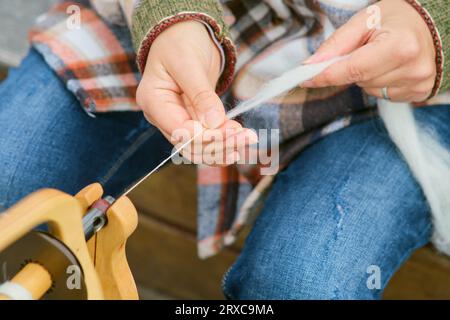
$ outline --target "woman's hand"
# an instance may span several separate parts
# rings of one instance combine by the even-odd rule
[[[175,145],[181,143],[180,138],[187,141],[186,132],[192,137],[199,129],[206,128],[203,135],[196,138],[194,142],[183,150],[182,155],[195,163],[204,163],[205,150],[216,156],[217,162],[207,158],[208,164],[229,164],[239,160],[239,150],[247,144],[255,143],[257,139],[256,135],[252,130],[244,129],[238,122],[226,119],[224,106],[215,92],[216,84],[220,75],[221,58],[220,53],[203,24],[195,21],[189,21],[175,24],[160,34],[153,43],[148,56],[144,73],[136,94],[138,104],[142,109],[147,120],[154,125],[163,133],[165,137]]]
[[[435,50],[431,34],[424,20],[412,6],[403,0],[384,0],[375,4],[380,10],[363,10],[354,16],[328,39],[322,45],[317,51],[306,63],[311,63],[323,61],[335,56],[350,54],[350,57],[331,66],[315,78],[303,84],[302,87],[313,88],[344,85],[355,83],[364,89],[368,94],[378,97],[383,97],[382,88],[387,87],[387,95],[391,100],[396,101],[418,102],[427,99],[432,91],[436,75]],[[373,22],[379,12],[379,28],[375,28]]]

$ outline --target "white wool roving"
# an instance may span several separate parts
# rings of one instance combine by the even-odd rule
[[[241,103],[227,113],[227,118],[232,119],[270,100],[291,90],[307,80],[312,78],[334,63],[348,57],[346,56],[341,56],[320,63],[301,65],[286,72],[280,76],[273,79],[263,86],[254,97]]]
[[[419,183],[427,199],[433,215],[434,229],[432,241],[438,250],[450,256],[450,153],[424,128],[418,126],[414,118],[411,105],[404,103],[396,103],[379,99],[378,104],[379,112],[392,139],[404,157],[416,179]]]
[[[433,242],[438,250],[450,255],[450,154],[429,132],[417,125],[410,105],[406,103],[396,103],[380,99],[378,103],[379,111],[391,138],[402,154],[414,176],[420,185],[430,206],[433,217],[434,227]],[[305,81],[314,77],[332,64],[347,57],[347,55],[316,64],[301,65],[270,81],[259,90],[255,97],[242,103],[228,113],[227,117],[231,119],[241,114],[261,105],[265,102],[289,91]]]

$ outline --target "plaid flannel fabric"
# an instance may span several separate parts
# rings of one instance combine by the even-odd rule
[[[134,96],[140,77],[140,75],[134,62],[135,52],[131,43],[128,28],[113,24],[109,24],[103,20],[93,11],[89,7],[81,6],[76,2],[64,2],[52,8],[46,15],[40,17],[30,33],[31,44],[45,57],[47,62],[66,84],[67,88],[75,94],[87,112],[91,113],[98,112],[129,110],[138,110]],[[71,8],[74,4],[80,8],[79,16],[83,19],[80,25],[68,18],[68,13],[73,14]]]
[[[224,20],[230,27],[231,35],[237,50],[236,74],[232,85],[223,97],[224,104],[229,108],[252,97],[265,82],[300,63],[316,50],[326,38],[355,13],[369,4],[365,0],[348,2],[328,0],[317,1],[295,0],[276,1],[272,0],[229,0],[222,2],[225,13]],[[31,42],[44,56],[50,65],[78,98],[88,112],[101,112],[123,110],[138,110],[133,96],[139,79],[129,33],[126,27],[104,21],[86,4],[82,7],[84,19],[80,30],[68,30],[65,25],[67,8],[71,3],[65,2],[56,7],[38,22],[31,34]],[[298,88],[282,99],[277,99],[241,117],[240,121],[247,127],[255,129],[277,130],[279,134],[279,170],[285,168],[293,158],[307,146],[325,136],[359,121],[366,120],[376,115],[375,100],[367,96],[356,86],[313,90]],[[265,197],[276,174],[262,176],[260,169],[266,165],[258,163],[251,165],[235,165],[223,168],[198,166],[198,248],[200,257],[207,257],[216,253],[225,245],[232,243],[240,230],[254,219],[262,205]],[[426,103],[433,104],[450,102],[450,95],[444,92]]]

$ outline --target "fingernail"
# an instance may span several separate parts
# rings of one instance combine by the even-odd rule
[[[224,119],[223,118],[223,114],[220,110],[214,109],[206,113],[205,117],[204,118],[204,124],[209,128],[215,128],[219,127],[222,123]]]

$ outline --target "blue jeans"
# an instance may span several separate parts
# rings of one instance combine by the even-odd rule
[[[415,250],[428,242],[432,228],[429,210],[422,193],[388,136],[380,120],[374,119],[342,130],[327,137],[302,152],[289,167],[278,176],[261,214],[255,224],[240,256],[224,277],[223,287],[226,297],[237,299],[324,299],[379,298],[392,275]],[[8,79],[0,85],[0,208],[6,209],[28,193],[43,187],[54,187],[73,194],[89,183],[97,181],[102,183],[108,194],[116,195],[170,153],[171,146],[154,127],[147,123],[142,114],[130,112],[102,114],[94,118],[88,116],[36,52],[32,51],[18,69],[11,71]],[[450,107],[442,106],[416,110],[416,116],[437,131],[446,145],[450,147]]]
[[[1,126],[0,141],[0,208],[7,208],[31,192],[44,187],[52,187],[73,194],[79,191],[82,187],[94,182],[100,182],[108,195],[117,196],[129,185],[151,169],[171,153],[172,147],[154,126],[149,124],[141,113],[127,112],[100,114],[94,118],[85,113],[75,96],[69,92],[36,51],[32,50],[24,60],[19,68],[10,70],[9,77],[0,85],[0,122]]]

